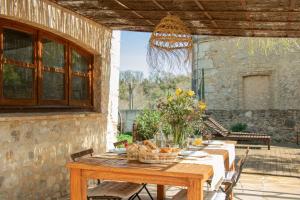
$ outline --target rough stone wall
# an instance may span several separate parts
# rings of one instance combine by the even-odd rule
[[[2,115],[0,119],[1,146],[0,155],[0,200],[6,200],[25,199],[27,200],[56,199],[69,193],[69,174],[68,170],[65,166],[66,162],[70,160],[70,154],[76,151],[93,147],[97,153],[105,151],[106,145],[105,146],[106,137],[105,132],[107,128],[103,125],[107,122],[105,117],[94,113],[65,113],[63,114],[34,114],[30,115],[26,114]]]
[[[29,200],[34,199],[38,200],[43,199],[56,199],[66,194],[69,189],[69,174],[65,164],[69,159],[70,153],[93,147],[98,154],[106,150],[106,146],[107,138],[111,138],[115,128],[111,125],[107,135],[108,123],[115,121],[115,112],[112,108],[117,107],[117,98],[110,94],[115,87],[110,87],[111,78],[118,82],[117,65],[116,61],[112,70],[110,62],[112,32],[109,28],[102,26],[71,11],[61,7],[55,3],[45,0],[0,0],[0,18],[5,18],[26,24],[54,33],[71,41],[94,53],[94,104],[95,112],[77,113],[33,113],[19,114],[15,113],[7,114],[0,113],[0,143],[1,147],[0,154],[0,199],[7,200],[24,199]],[[113,59],[119,59],[117,55]]]
[[[268,39],[255,38],[250,40],[248,38],[232,37],[197,37],[195,40],[193,60],[193,78],[200,80],[200,76],[201,68],[204,68],[205,88],[206,99],[209,109],[228,110],[247,109],[247,101],[253,102],[259,104],[261,93],[256,89],[260,87],[260,83],[253,80],[256,78],[267,76],[269,78],[267,92],[261,92],[269,98],[267,106],[264,108],[259,107],[256,109],[277,109],[281,110],[294,109],[300,109],[300,92],[299,88],[300,78],[300,70],[299,66],[300,62],[300,48],[295,48],[287,49],[282,45],[276,46],[274,51],[271,51],[266,54],[262,51],[257,51],[251,52],[251,47],[249,50],[249,45],[252,41],[254,47],[258,45],[260,41]],[[245,79],[248,77],[253,78],[252,85],[252,95],[245,94]],[[299,42],[299,39],[291,39],[292,42]]]
[[[267,134],[272,136],[272,143],[280,143],[285,144],[292,143],[296,144],[296,135],[294,130],[295,126],[299,126],[300,114],[300,110],[257,110],[253,111],[237,110],[225,111],[227,110],[210,110],[211,115],[225,127],[230,130],[231,126],[237,123],[247,123],[247,132],[255,132],[260,133]]]

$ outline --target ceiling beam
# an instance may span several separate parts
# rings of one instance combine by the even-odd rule
[[[262,11],[254,10],[246,10],[248,11],[242,10],[226,10],[222,11],[210,10],[200,11],[202,10],[174,10],[170,9],[160,10],[145,10],[135,9],[134,11],[138,12],[147,13],[159,13],[166,12],[185,13],[185,12],[192,13],[200,13],[204,14],[204,12],[208,13],[209,14],[221,14],[225,15],[230,14],[243,14],[245,15],[246,13],[253,14],[300,14],[300,10],[295,10],[291,11],[287,10],[282,11],[266,10],[267,11],[260,10]],[[110,12],[108,13],[115,12],[130,12],[133,10],[127,9],[116,9],[90,8],[85,9],[81,7],[72,7],[73,10],[83,11],[100,12]],[[118,0],[113,0],[116,1]]]
[[[295,0],[289,0],[289,11],[293,11],[295,7],[295,2],[296,4]],[[291,14],[288,14],[288,20],[287,18],[288,22],[287,25],[287,29],[290,29],[291,25],[292,18],[291,20],[292,17]]]
[[[205,16],[209,19],[210,19],[212,24],[213,24],[214,27],[218,27],[217,24],[213,19],[211,15],[206,12],[204,7],[200,2],[199,0],[194,0],[194,1],[198,7],[199,8],[203,11]]]
[[[250,15],[250,13],[249,12],[245,12],[246,18],[249,22],[249,25],[252,29],[253,27],[253,23],[250,21],[252,21]],[[247,11],[247,5],[246,0],[241,0],[241,4],[244,10]]]
[[[281,31],[267,30],[252,30],[245,29],[247,30],[235,29],[229,29],[231,30],[223,29],[219,29],[219,31],[212,30],[206,29],[197,29],[195,30],[194,30],[193,34],[208,35],[213,35],[234,36],[245,36],[247,37],[252,35],[250,34],[254,34],[251,36],[264,37],[295,37],[299,38],[300,36],[300,31],[296,30]],[[135,31],[137,30],[143,32],[150,32],[153,30],[148,27],[128,26],[124,26],[122,27],[112,27],[112,29],[119,30],[128,30]]]
[[[136,11],[132,10],[127,6],[119,0],[112,0],[115,2],[127,10],[128,10],[132,13],[141,18],[144,19],[144,17]],[[151,24],[149,25],[154,25],[151,21],[146,19],[145,21],[147,21],[147,23]]]
[[[294,31],[300,32],[300,30],[298,29],[292,29],[278,28],[274,29],[276,28],[269,29],[271,28],[221,28],[197,27],[190,27],[191,29],[198,30],[204,30],[217,31],[221,30],[232,31],[267,31],[275,31],[273,32],[281,31],[285,31],[296,32]],[[112,28],[124,27],[140,27],[152,29],[154,28],[154,26],[148,25],[142,25],[124,24],[108,23],[104,24],[107,25]]]
[[[251,22],[256,23],[287,23],[287,21],[273,20],[272,19],[268,20],[252,20],[252,18],[250,22],[250,20],[238,20],[234,19],[232,20],[224,19],[226,20],[218,19],[213,19],[218,23],[247,23]],[[123,20],[136,21],[143,20],[145,19],[137,18],[126,18],[114,17],[116,18],[108,17],[98,17],[99,20],[112,20],[119,21]],[[208,19],[187,18],[179,18],[184,21],[197,22],[210,24],[209,23],[212,21]],[[144,18],[154,22],[160,21],[160,18],[155,19],[153,18]],[[293,20],[289,22],[292,23],[300,23],[300,20],[297,20],[293,21]],[[93,16],[93,17],[97,19],[97,15]]]

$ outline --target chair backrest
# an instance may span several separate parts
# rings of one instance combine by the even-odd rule
[[[237,168],[235,176],[233,179],[233,185],[237,184],[238,180],[239,181],[241,174],[243,170],[244,165],[248,157],[249,151],[249,146],[248,146],[246,151],[244,155],[239,161],[237,165]]]
[[[208,120],[214,124],[216,126],[218,126],[216,127],[225,133],[229,133],[230,131],[223,126],[213,118],[211,117],[209,117]]]
[[[209,120],[209,117],[208,120],[204,121],[204,123],[207,127],[211,129],[219,135],[226,137],[228,134],[227,130],[226,132],[221,130],[222,129],[219,129],[217,125],[216,125],[212,122]]]
[[[128,143],[128,141],[127,140],[123,140],[118,142],[113,143],[114,147],[116,148],[121,145],[125,145],[125,147]]]
[[[85,150],[75,153],[71,154],[71,159],[74,161],[76,161],[76,159],[82,157],[86,155],[88,155],[92,156],[92,155],[94,152],[92,148],[90,149]]]

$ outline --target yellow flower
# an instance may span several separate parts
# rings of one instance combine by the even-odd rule
[[[199,100],[198,105],[201,111],[204,111],[205,110],[207,106],[206,106],[205,102],[201,101],[200,102]]]
[[[167,100],[169,101],[167,102],[171,102],[173,99],[172,95],[171,97],[170,95]]]
[[[175,94],[177,95],[175,96],[180,96],[182,93],[183,92],[182,89],[178,88],[177,87]]]
[[[195,95],[195,92],[191,90],[190,89],[187,93],[189,97],[190,96],[191,97]]]

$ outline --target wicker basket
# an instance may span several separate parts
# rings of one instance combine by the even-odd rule
[[[127,150],[127,160],[139,160],[139,154],[138,150],[133,151],[135,150]]]
[[[177,158],[178,154],[178,152],[167,153],[151,152],[140,152],[139,155],[139,161],[145,163],[168,163],[175,162]]]

